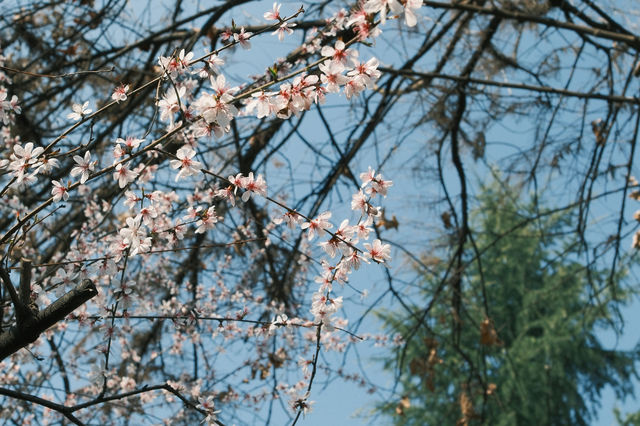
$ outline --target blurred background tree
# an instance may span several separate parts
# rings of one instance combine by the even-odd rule
[[[392,331],[410,339],[406,346],[399,346],[385,365],[393,372],[398,364],[400,401],[391,401],[378,407],[398,425],[447,424],[534,425],[592,425],[603,387],[611,385],[620,399],[633,393],[631,379],[638,376],[634,363],[640,359],[638,351],[607,350],[598,340],[597,331],[610,326],[620,304],[629,298],[630,292],[624,290],[614,298],[609,286],[595,294],[591,291],[609,278],[610,270],[588,268],[578,251],[575,238],[562,232],[573,219],[573,211],[544,209],[522,194],[521,188],[495,183],[484,188],[478,199],[480,204],[471,214],[471,226],[476,230],[475,251],[469,248],[464,258],[469,264],[462,273],[461,298],[464,306],[459,317],[452,316],[450,302],[442,301],[434,306],[428,319],[420,318],[421,308],[413,306],[414,316],[386,310],[380,315]],[[425,273],[422,280],[425,299],[436,291],[438,283]],[[626,273],[624,267],[615,272],[616,288],[621,289]]]

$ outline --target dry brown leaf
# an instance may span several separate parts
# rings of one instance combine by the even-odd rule
[[[473,407],[473,403],[466,390],[463,390],[460,395],[459,398],[460,409],[462,414],[462,418],[458,420],[457,425],[460,426],[467,426],[472,418],[475,417],[475,412]]]
[[[495,394],[495,393],[497,389],[497,385],[494,383],[489,383],[487,386],[486,391],[486,395],[490,396],[491,395]]]
[[[384,227],[386,229],[393,229],[397,230],[398,228],[399,223],[395,215],[393,215],[391,219],[387,219],[385,215],[385,209],[381,209],[381,217],[378,222],[380,226]]]
[[[400,415],[404,415],[406,409],[410,408],[411,405],[408,396],[404,395],[396,407],[396,414]]]
[[[453,226],[451,222],[451,214],[447,211],[446,211],[441,214],[441,218],[443,222],[445,229],[451,229]]]
[[[481,335],[480,340],[482,345],[489,346],[501,346],[502,344],[498,336],[493,323],[489,318],[485,318],[485,320],[481,324]]]

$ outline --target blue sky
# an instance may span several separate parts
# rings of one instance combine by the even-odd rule
[[[408,201],[418,193],[428,198],[442,195],[439,187],[421,187],[420,179],[406,166],[416,165],[412,149],[393,155],[383,168],[385,177],[401,184],[393,188],[385,204],[391,214],[397,214],[401,224],[398,233],[388,233],[384,236],[399,242],[408,241],[416,243],[413,224],[419,224],[419,231],[424,233],[431,226],[420,214],[420,208]],[[336,379],[324,387],[325,376],[321,373],[310,398],[315,401],[314,411],[302,424],[321,424],[357,425],[372,421],[363,414],[374,403],[384,398],[384,393],[371,395],[356,385]],[[275,42],[275,37],[263,36],[253,44],[254,48],[249,52],[238,51],[227,62],[228,76],[238,78],[239,84],[247,74],[259,74],[273,61],[274,57],[283,55],[297,45],[295,38],[287,39],[282,43]],[[503,122],[488,129],[487,136],[488,145],[487,152],[488,163],[497,162],[531,143],[533,123],[524,118],[521,122]],[[388,151],[395,145],[408,144],[417,145],[424,136],[421,131],[400,135],[381,131],[378,135],[378,150],[371,149],[360,155],[352,165],[355,172],[366,169],[366,165],[380,164]],[[599,332],[601,340],[608,348],[631,349],[640,341],[640,328],[633,326],[640,321],[640,304],[637,300],[621,312],[627,325],[621,337],[610,331]],[[292,165],[293,175],[302,181],[315,180],[321,175],[313,158],[301,144],[295,145],[295,139],[284,151]],[[383,388],[392,386],[392,376],[381,370],[381,366],[372,359],[381,352],[367,343],[357,345],[363,368],[371,378]],[[607,390],[603,397],[597,425],[614,425],[613,408],[617,406],[624,411],[633,411],[639,407],[635,400],[618,401],[612,391]],[[386,289],[381,269],[369,268],[366,273],[355,274],[350,284],[357,289],[369,288],[371,300]],[[262,13],[270,9],[272,1],[250,3],[241,14],[237,9],[233,18],[238,25],[263,23]],[[318,142],[325,141],[328,136],[313,111],[304,121],[301,132]],[[383,64],[396,61],[401,49],[383,40],[371,49],[362,49],[361,56],[368,51],[375,52]],[[392,270],[394,274],[410,276],[413,270],[396,251]],[[488,169],[481,164],[468,162],[470,179],[480,182],[488,175]],[[348,108],[343,102],[341,107],[324,107],[323,111],[336,119],[348,117]],[[291,176],[269,165],[268,172],[270,179],[288,180]],[[375,332],[379,324],[371,315],[363,327],[363,332]],[[452,192],[458,191],[457,177],[448,170],[447,184]],[[281,11],[285,14],[300,7],[298,2],[284,2]],[[599,205],[592,214],[594,218],[609,214],[606,205]],[[525,40],[523,49],[536,49],[536,40],[531,40],[528,46]],[[334,363],[340,362],[341,357],[329,354],[327,359]],[[627,203],[628,217],[632,215],[635,205]],[[393,25],[384,30],[393,35]],[[336,135],[339,139],[345,135],[337,129]],[[594,220],[593,225],[596,229],[603,225]],[[345,287],[344,296],[349,297],[349,289]],[[341,211],[333,214],[337,221]],[[630,243],[625,241],[622,247],[627,248]],[[383,420],[377,419],[376,424],[384,424]],[[579,88],[579,79],[573,83]],[[414,244],[417,250],[425,248]],[[291,188],[288,181],[284,188]],[[344,191],[343,196],[348,197],[348,192]],[[415,105],[406,105],[410,110]],[[438,218],[431,218],[434,223]]]

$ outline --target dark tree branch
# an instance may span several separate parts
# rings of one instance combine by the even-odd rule
[[[22,324],[18,323],[7,331],[0,335],[0,360],[1,360],[14,353],[33,342],[45,331],[50,327],[62,320],[68,315],[87,301],[94,297],[98,294],[96,288],[91,280],[84,280],[83,282],[51,304],[45,309],[37,313],[34,317]]]

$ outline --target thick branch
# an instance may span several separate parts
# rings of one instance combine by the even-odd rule
[[[14,353],[33,342],[39,337],[39,335],[58,322],[64,319],[68,315],[83,304],[98,294],[97,290],[92,281],[87,279],[43,310],[35,315],[31,320],[21,324],[17,324],[4,333],[0,335],[0,360],[1,360]]]
[[[10,275],[4,268],[0,267],[0,277],[7,291],[14,306],[17,324],[21,324],[30,318],[29,311],[25,305],[22,302],[11,281]]]

